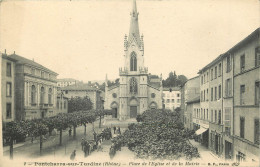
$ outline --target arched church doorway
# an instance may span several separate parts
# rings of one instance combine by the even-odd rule
[[[114,102],[111,104],[112,112],[112,118],[117,118],[118,116],[118,106],[116,102]]]
[[[136,118],[137,116],[137,104],[138,104],[136,99],[132,99],[130,102],[130,118]]]

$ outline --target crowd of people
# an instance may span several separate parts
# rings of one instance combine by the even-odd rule
[[[102,151],[103,150],[102,145],[103,141],[106,140],[110,140],[112,137],[111,128],[105,128],[102,132],[98,134],[93,130],[93,132],[94,140],[87,140],[84,138],[82,138],[81,143],[81,148],[84,153],[84,157],[86,157],[90,155],[91,153],[92,152],[96,150],[98,151]],[[121,134],[120,127],[118,127],[114,126],[113,129],[114,134]],[[74,150],[71,155],[70,158],[72,160],[74,160],[76,155],[76,150]],[[119,150],[118,147],[114,151]],[[113,150],[109,150],[112,151],[113,153]],[[112,147],[115,148],[115,147],[116,146]]]

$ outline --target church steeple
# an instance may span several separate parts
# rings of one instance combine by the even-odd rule
[[[140,48],[140,36],[139,31],[138,16],[139,13],[137,11],[136,0],[133,0],[133,5],[132,10],[130,15],[131,15],[130,27],[128,41],[130,44],[134,38],[135,40],[139,46]]]

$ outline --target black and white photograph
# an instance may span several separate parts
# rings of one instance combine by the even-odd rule
[[[0,0],[0,53],[1,57],[0,130],[0,167],[69,166],[79,167],[83,166],[100,167],[194,167],[214,166],[225,167],[233,166],[248,167],[260,167],[260,56],[260,0]]]

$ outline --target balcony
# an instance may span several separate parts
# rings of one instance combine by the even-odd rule
[[[53,104],[40,103],[39,105],[41,109],[46,109],[54,107],[53,106]]]
[[[133,73],[132,72],[143,74],[148,74],[148,68],[146,67],[139,67],[139,70],[135,71],[129,71],[128,68],[124,67],[125,68],[120,67],[122,68],[119,68],[119,75],[125,75],[129,74],[129,72]]]

